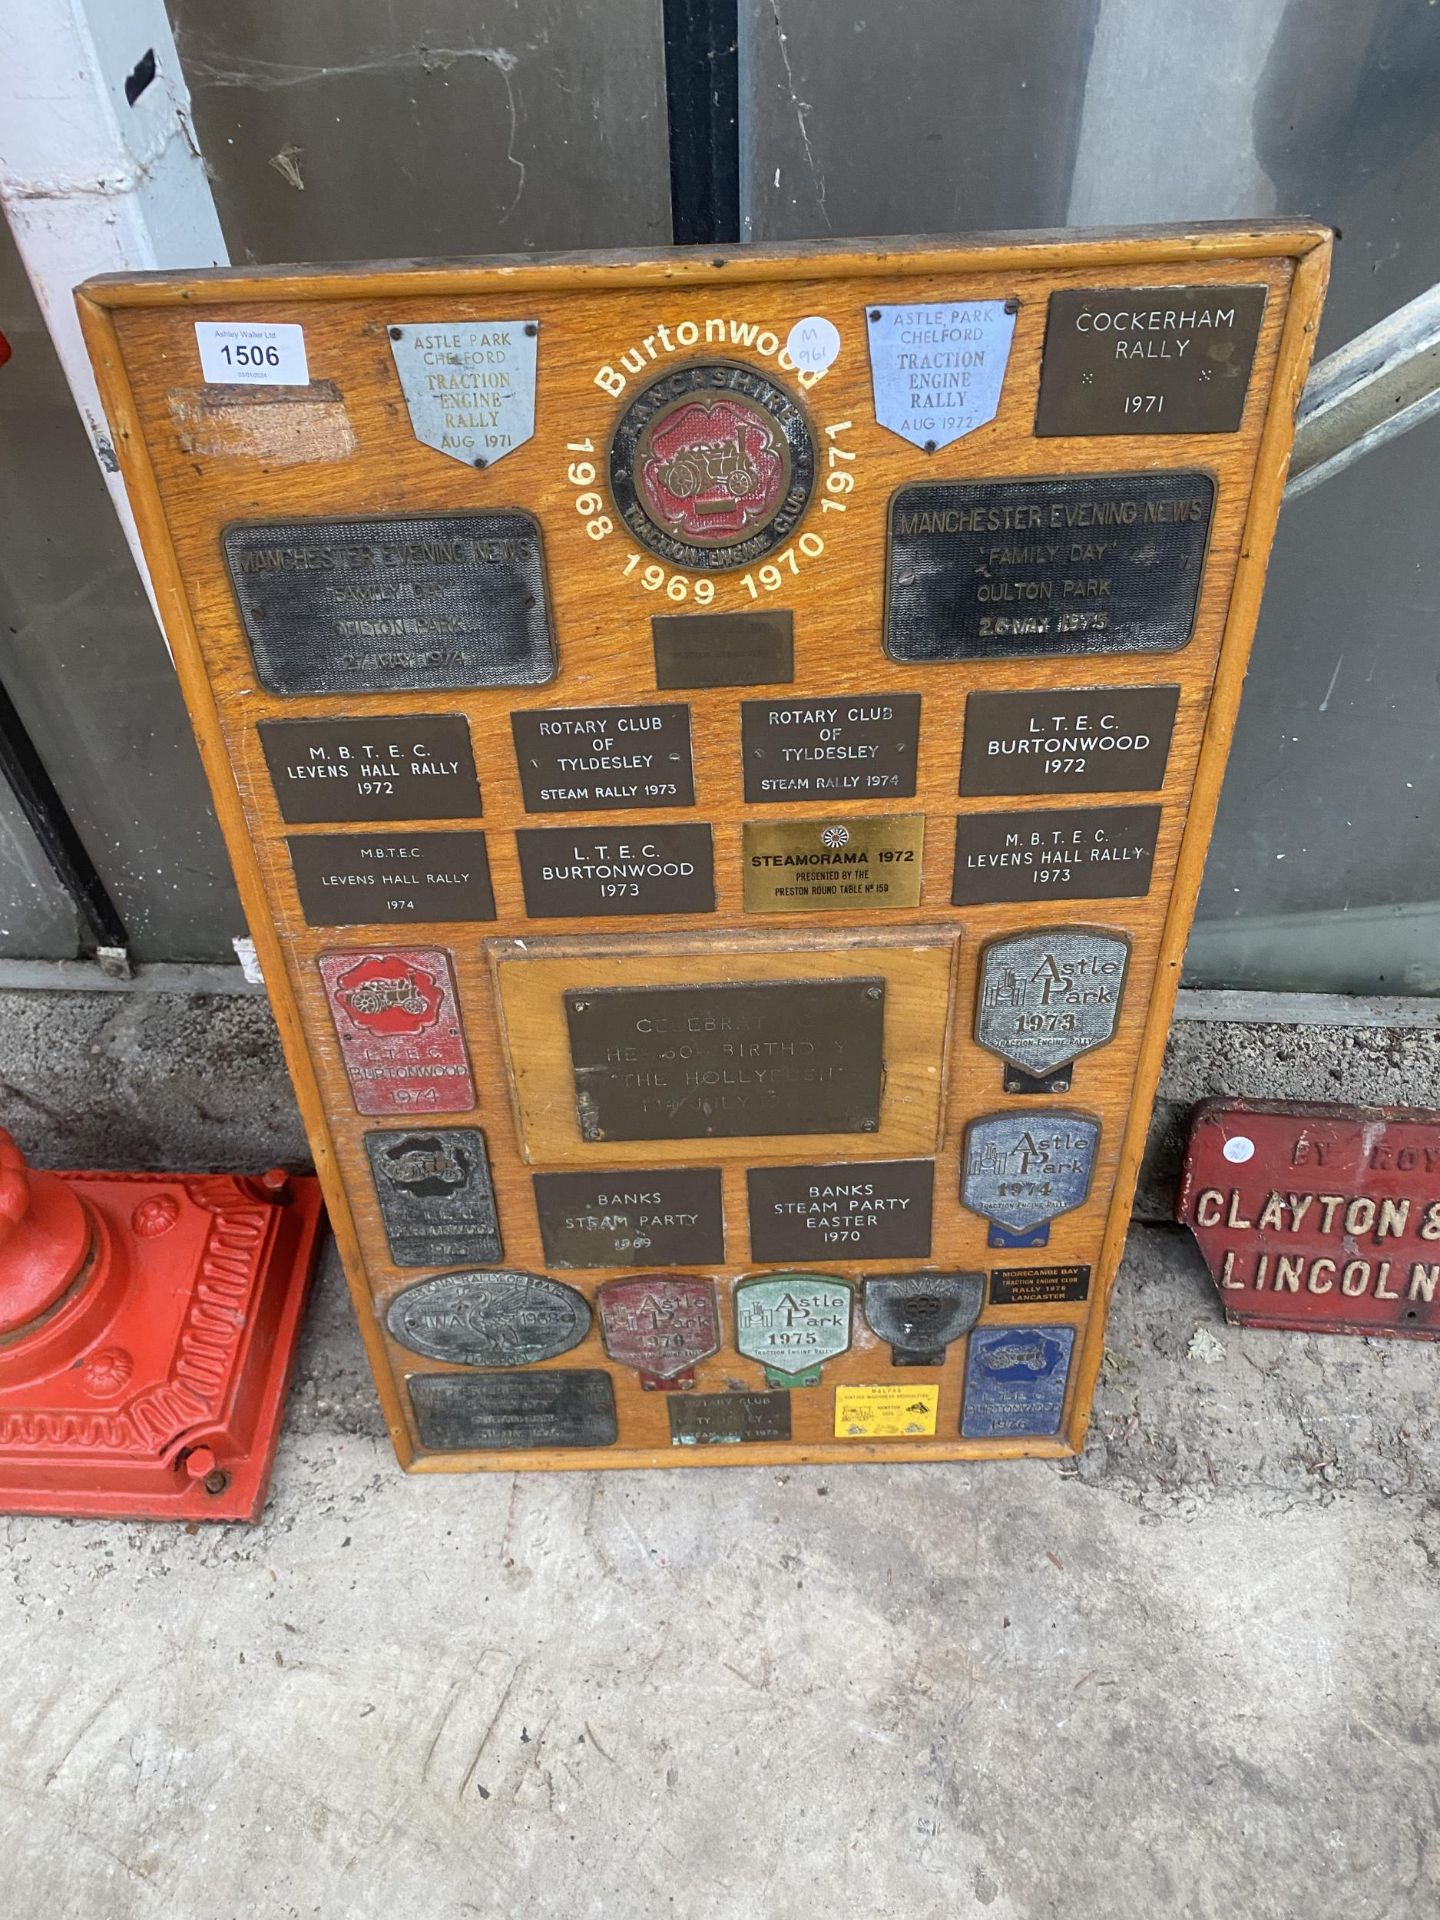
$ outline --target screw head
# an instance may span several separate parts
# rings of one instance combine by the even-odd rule
[[[487,467],[488,463],[484,456],[474,458],[473,465],[477,470],[483,470]]]
[[[218,1468],[205,1476],[203,1486],[206,1493],[212,1496],[218,1496],[224,1493],[229,1486],[231,1475],[226,1471]]]
[[[934,453],[937,449],[937,443],[932,440],[928,440],[924,443],[923,450],[928,454]]]
[[[537,335],[539,330],[538,323],[526,323],[524,329],[526,336],[533,337]]]
[[[1005,301],[1004,306],[1004,311],[1008,314],[1012,315],[1018,313],[1021,303],[1018,297],[1012,296]]]
[[[387,331],[390,338],[397,341],[403,338],[403,329],[398,326],[390,326]]]

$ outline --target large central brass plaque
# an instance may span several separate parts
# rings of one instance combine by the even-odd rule
[[[833,980],[575,990],[564,994],[580,1133],[587,1142],[833,1133],[872,1133],[878,1128],[884,1076],[883,1046],[885,983],[880,977]]]

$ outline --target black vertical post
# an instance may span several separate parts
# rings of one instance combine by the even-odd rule
[[[8,782],[56,876],[70,896],[96,946],[123,949],[129,942],[122,920],[20,718],[4,688],[0,686],[0,773]]]
[[[663,0],[671,178],[672,228],[675,244],[733,244],[739,241],[738,34],[737,0]]]

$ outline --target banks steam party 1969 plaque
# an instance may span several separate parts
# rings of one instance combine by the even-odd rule
[[[821,244],[105,277],[79,289],[79,310],[385,1412],[406,1468],[453,1471],[1062,1456],[1083,1444],[1142,1142],[1250,646],[1330,251],[1322,228],[1248,221],[1236,227]],[[276,374],[228,388],[203,350],[216,324],[305,343]]]

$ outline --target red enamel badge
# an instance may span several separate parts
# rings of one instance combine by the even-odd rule
[[[333,953],[318,959],[357,1111],[367,1115],[467,1112],[474,1106],[475,1097],[449,955],[440,949]]]
[[[1186,1155],[1176,1217],[1194,1233],[1231,1322],[1300,1330],[1440,1338],[1440,1114],[1428,1111],[1216,1099],[1197,1107]]]
[[[609,1282],[599,1289],[596,1298],[605,1349],[611,1358],[640,1371],[642,1388],[674,1390],[694,1386],[693,1366],[719,1350],[720,1334],[714,1285],[711,1281],[664,1274]]]

